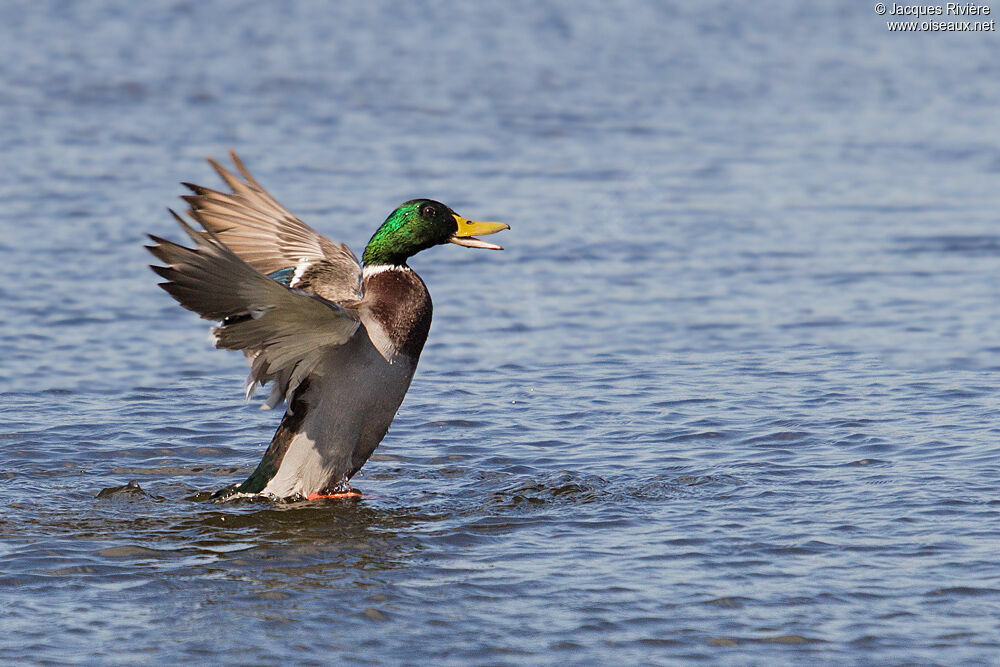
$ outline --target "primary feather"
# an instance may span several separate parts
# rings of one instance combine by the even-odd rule
[[[173,217],[195,243],[195,248],[190,248],[150,235],[156,245],[148,246],[151,252],[168,266],[151,268],[168,281],[160,285],[183,306],[206,319],[221,320],[222,324],[213,330],[217,347],[242,351],[252,360],[251,372],[247,382],[248,398],[255,386],[275,381],[268,404],[270,408],[284,401],[316,366],[325,351],[346,342],[359,326],[359,315],[347,311],[340,305],[317,296],[286,287],[255,270],[210,233],[200,235],[171,210]]]
[[[316,294],[335,302],[361,300],[361,267],[356,257],[346,245],[333,242],[315,231],[288,211],[258,184],[235,153],[231,152],[231,157],[239,172],[245,180],[241,180],[210,158],[210,164],[233,191],[225,193],[189,183],[183,184],[196,194],[183,197],[190,205],[189,214],[221,242],[252,267],[265,275],[294,266],[301,275],[309,270],[322,273],[324,279]]]

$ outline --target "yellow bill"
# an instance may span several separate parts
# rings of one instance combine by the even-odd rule
[[[468,247],[498,250],[503,250],[502,246],[488,243],[476,238],[476,235],[487,235],[510,229],[508,224],[497,222],[485,222],[470,220],[454,214],[458,227],[457,231],[449,240],[453,243]]]

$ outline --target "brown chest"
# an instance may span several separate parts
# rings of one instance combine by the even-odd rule
[[[364,285],[365,300],[368,304],[368,311],[381,327],[398,352],[416,360],[420,355],[429,331],[432,315],[432,301],[424,283],[416,273],[407,268],[394,268],[373,273],[365,278]]]

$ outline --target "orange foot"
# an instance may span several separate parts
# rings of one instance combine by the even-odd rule
[[[306,500],[311,501],[319,499],[332,499],[355,498],[359,498],[364,497],[362,493],[353,490],[351,491],[331,494],[313,493],[307,496]]]

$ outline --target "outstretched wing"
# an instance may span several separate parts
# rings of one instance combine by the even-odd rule
[[[189,214],[221,242],[252,267],[290,287],[295,287],[334,302],[356,301],[361,299],[361,267],[356,257],[346,245],[335,243],[318,233],[284,208],[255,180],[235,153],[230,150],[230,156],[243,181],[212,159],[207,160],[231,189],[230,194],[188,183],[183,184],[195,193],[182,198],[190,204]]]
[[[203,318],[221,321],[221,325],[213,329],[217,347],[244,351],[251,360],[251,371],[247,381],[248,399],[257,385],[274,382],[267,406],[274,407],[286,399],[317,365],[326,351],[349,340],[359,326],[357,314],[332,301],[287,287],[261,273],[239,257],[212,233],[196,231],[171,210],[174,217],[195,244],[193,249],[150,235],[155,245],[145,247],[167,266],[151,266],[153,270],[168,281],[159,284],[184,307],[197,313]]]

